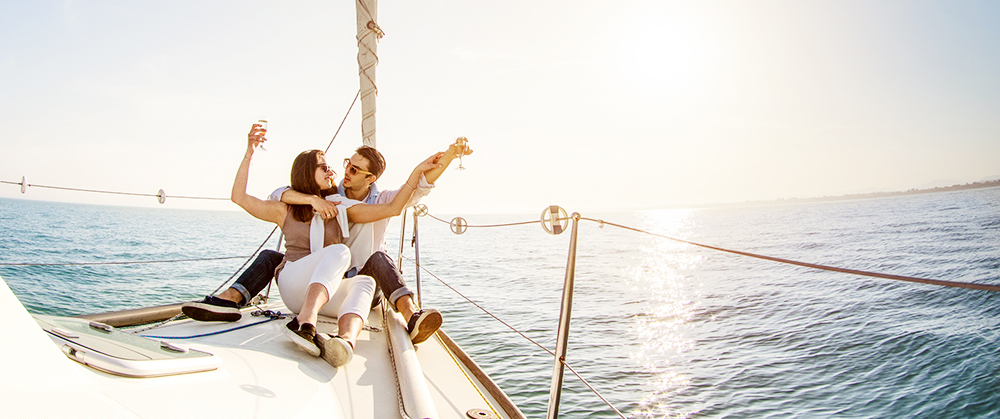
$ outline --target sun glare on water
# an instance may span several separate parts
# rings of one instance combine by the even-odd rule
[[[698,269],[703,257],[691,251],[691,246],[654,236],[645,236],[641,245],[641,262],[633,268],[630,276],[635,285],[647,293],[643,314],[637,316],[629,332],[640,343],[639,350],[631,355],[646,373],[650,373],[652,377],[647,384],[652,388],[645,398],[639,402],[639,417],[673,417],[686,414],[666,411],[670,397],[691,384],[683,365],[676,365],[677,358],[694,347],[696,341],[689,334],[686,325],[695,320],[696,313],[700,305],[701,291],[697,279],[689,273]],[[640,222],[645,230],[672,237],[684,238],[695,226],[691,217],[696,210],[658,210],[643,213]]]

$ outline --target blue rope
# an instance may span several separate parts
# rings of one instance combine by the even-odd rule
[[[155,339],[189,339],[209,336],[216,335],[241,329],[261,324],[275,320],[284,318],[278,311],[278,315],[272,316],[269,319],[258,322],[240,326],[224,330],[204,334],[189,336],[163,336],[139,335],[143,337]]]

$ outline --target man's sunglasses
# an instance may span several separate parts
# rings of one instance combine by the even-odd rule
[[[355,176],[359,173],[366,175],[370,175],[374,176],[374,174],[370,172],[359,169],[359,168],[351,163],[349,158],[344,158],[344,167],[346,172],[351,176]]]

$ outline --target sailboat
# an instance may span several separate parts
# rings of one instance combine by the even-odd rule
[[[299,417],[367,418],[524,418],[523,414],[473,360],[440,329],[434,337],[416,347],[410,343],[403,318],[385,305],[371,311],[368,324],[357,340],[353,361],[338,369],[297,349],[280,331],[289,312],[280,299],[271,296],[244,310],[242,320],[234,323],[198,322],[178,316],[180,304],[71,317],[29,314],[4,281],[0,282],[0,305],[10,315],[6,322],[7,339],[0,352],[0,368],[4,378],[0,395],[5,417],[148,418],[206,417],[214,418]],[[363,143],[376,146],[375,112],[378,27],[374,0],[357,0],[357,18]],[[320,317],[318,332],[336,333],[336,319]]]

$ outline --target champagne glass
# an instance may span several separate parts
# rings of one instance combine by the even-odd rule
[[[456,143],[461,149],[458,155],[459,161],[460,159],[460,164],[457,170],[465,170],[462,159],[465,153],[465,149],[466,147],[467,141],[466,137],[460,137],[456,139]]]
[[[258,145],[259,149],[264,151],[268,151],[263,147],[263,140],[267,130],[268,122],[266,119],[259,119],[256,124],[258,124],[262,127],[260,127],[261,133],[260,133],[262,140]]]

